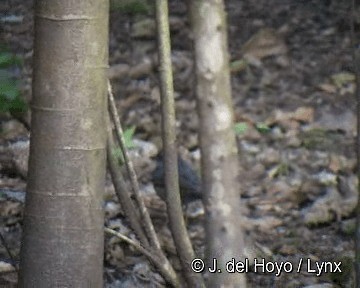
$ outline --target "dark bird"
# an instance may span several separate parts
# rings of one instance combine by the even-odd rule
[[[191,166],[191,165],[184,160],[179,156],[178,159],[179,185],[182,203],[186,205],[193,201],[202,199],[201,186],[199,177],[196,172]],[[155,189],[160,198],[165,201],[166,197],[164,178],[164,167],[163,160],[159,159],[157,162],[157,166],[152,174],[152,178]]]

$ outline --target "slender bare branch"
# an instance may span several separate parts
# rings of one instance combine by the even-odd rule
[[[121,173],[119,169],[119,165],[116,158],[114,154],[115,146],[111,129],[109,126],[108,130],[107,151],[107,160],[108,166],[117,197],[129,221],[132,228],[141,242],[146,247],[150,246],[147,238],[142,227],[140,218],[131,199],[127,189],[125,182]]]
[[[158,40],[158,46],[160,66],[161,98],[162,126],[162,135],[165,160],[164,158],[165,176],[166,199],[168,215],[173,238],[187,283],[191,287],[196,287],[203,286],[203,280],[200,274],[192,272],[190,263],[194,258],[194,253],[186,228],[182,210],[179,190],[177,160],[177,153],[175,129],[175,113],[173,83],[170,50],[170,38],[168,16],[168,6],[166,0],[156,0],[156,16]]]
[[[147,257],[151,262],[156,263],[156,266],[161,266],[162,264],[163,263],[159,262],[159,259],[153,251],[149,251],[138,242],[134,240],[133,240],[126,236],[114,230],[107,227],[105,227],[104,230],[107,233],[114,236],[118,237],[118,238],[132,246],[138,251]]]
[[[145,230],[147,236],[150,242],[150,245],[156,248],[161,251],[161,247],[157,237],[148,212],[142,199],[140,196],[140,191],[139,186],[134,168],[132,163],[130,159],[126,148],[123,134],[123,130],[121,126],[120,119],[117,111],[113,94],[111,86],[110,81],[108,81],[108,88],[109,108],[110,114],[115,127],[115,133],[123,155],[125,163],[128,173],[136,201],[138,205],[141,217],[143,220],[141,222]]]
[[[171,266],[168,261],[163,261],[163,256],[153,251],[149,251],[138,242],[129,238],[114,230],[106,227],[104,229],[106,233],[113,235],[132,246],[141,253],[148,258],[148,260],[154,264],[154,266],[158,268],[160,272],[168,282],[169,283],[174,287],[180,287],[179,281],[178,280]]]
[[[155,250],[148,253],[156,254],[159,261],[154,262],[154,264],[159,270],[167,282],[168,282],[175,287],[179,287],[179,280],[174,270],[169,261],[164,254],[162,250],[153,225],[148,212],[140,195],[139,187],[134,169],[126,149],[122,129],[116,107],[110,83],[108,81],[109,106],[110,114],[116,129],[115,132],[123,154],[125,162],[131,181],[132,187],[137,204],[138,210],[136,210],[126,190],[126,186],[113,153],[115,145],[113,139],[112,132],[109,124],[108,146],[107,150],[108,156],[110,169],[116,193],[119,198],[127,198],[126,203],[122,204],[123,207],[127,216],[136,228],[135,233],[142,235],[141,238],[144,238],[144,246],[149,249],[153,248]],[[141,223],[143,225],[146,235],[142,232]],[[150,247],[147,243],[150,238]],[[140,215],[135,212],[140,210]],[[125,191],[125,193],[121,193],[120,191]],[[126,194],[128,196],[123,196],[122,194]]]

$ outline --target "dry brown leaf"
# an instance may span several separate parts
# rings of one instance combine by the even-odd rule
[[[283,39],[277,33],[274,29],[269,28],[265,28],[260,30],[247,41],[242,48],[242,53],[245,58],[255,58],[260,60],[266,57],[272,56],[283,55],[287,53],[287,47]]]
[[[314,118],[314,108],[310,107],[300,107],[293,113],[292,118],[292,119],[303,122],[308,123],[313,122]]]
[[[332,85],[333,84],[324,83],[319,85],[318,86],[318,87],[320,90],[330,94],[334,94],[338,91],[337,90],[336,86]]]
[[[330,162],[328,167],[331,172],[337,173],[341,168],[341,166],[340,159],[334,155],[331,155],[330,158]]]
[[[297,122],[301,122],[310,123],[314,121],[314,109],[311,107],[300,107],[293,112],[287,112],[280,110],[279,109],[274,111],[272,115],[265,121],[265,124],[268,125],[281,124],[281,125],[290,129],[295,129],[299,128],[299,123]]]

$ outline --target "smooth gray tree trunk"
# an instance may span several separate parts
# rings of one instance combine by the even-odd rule
[[[21,255],[19,287],[103,287],[103,194],[105,174],[106,146],[106,111],[107,107],[106,94],[107,89],[106,74],[108,59],[108,12],[109,8],[107,0],[37,0],[35,8],[35,36],[33,78],[33,91],[30,154],[27,191],[24,218],[24,228]]]
[[[221,273],[212,273],[207,275],[207,287],[246,287],[245,275],[238,273],[226,273],[225,264],[233,258],[237,261],[244,261],[244,243],[241,222],[240,189],[237,181],[238,169],[238,157],[234,129],[229,66],[226,21],[223,0],[188,0],[194,42],[196,77],[196,90],[200,120],[200,144],[201,148],[204,203],[206,214],[206,256],[208,265],[212,265],[215,258]]]

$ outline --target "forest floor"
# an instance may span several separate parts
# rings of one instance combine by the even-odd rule
[[[289,262],[295,271],[278,275],[274,272],[263,273],[248,272],[249,287],[350,287],[354,285],[351,264],[353,260],[354,210],[357,201],[356,156],[355,150],[356,118],[355,86],[350,33],[350,1],[320,0],[301,1],[293,0],[242,0],[227,0],[232,92],[235,114],[240,171],[239,190],[244,208],[245,220],[239,215],[239,222],[245,227],[249,258],[259,257],[273,263]],[[136,126],[134,138],[154,146],[156,151],[160,148],[160,121],[155,28],[152,16],[126,13],[113,9],[110,18],[110,66],[109,73],[124,127]],[[26,185],[26,164],[29,134],[23,125],[8,115],[0,115],[0,231],[15,257],[19,254],[24,193]],[[170,6],[175,96],[176,100],[178,144],[185,157],[199,168],[198,121],[196,110],[191,42],[186,10],[183,1],[172,0]],[[20,70],[10,71],[21,80],[21,92],[28,102],[31,98],[31,86],[33,43],[33,1],[0,1],[0,40],[14,53],[22,58],[24,63]],[[162,282],[145,259],[119,240],[106,237],[105,272],[107,287],[163,287]],[[154,161],[150,159],[154,152],[135,158],[145,198],[165,249],[176,266],[176,260],[166,223],[165,206],[151,191],[148,166]],[[200,203],[196,203],[188,209],[190,235],[198,253],[202,254],[204,235],[202,207]],[[106,203],[106,222],[108,226],[121,229],[124,234],[132,234],[122,216],[121,210],[108,184]],[[316,263],[331,263],[341,263],[341,273],[332,271],[316,274]],[[0,273],[0,287],[16,287],[16,273]],[[8,255],[0,244],[0,261],[3,266]],[[359,32],[359,23],[355,23],[355,33]],[[299,263],[303,263],[301,271],[296,271]],[[147,159],[143,164],[138,158]]]

